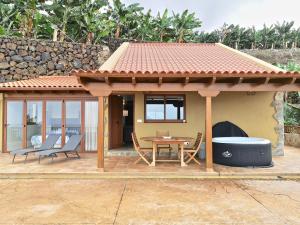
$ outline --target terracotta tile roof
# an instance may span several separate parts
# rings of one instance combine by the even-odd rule
[[[163,72],[167,73],[171,72],[173,73],[214,72],[218,71],[231,73],[235,71],[239,72],[244,71],[259,72],[270,71],[269,69],[260,65],[255,62],[223,48],[215,44],[189,44],[167,43],[151,43],[141,44],[131,43],[127,50],[120,58],[114,68],[115,71],[135,72],[140,71],[143,73]]]
[[[85,71],[81,70],[72,72],[75,74],[98,75],[123,75],[125,76],[138,74],[147,75],[163,74],[171,76],[175,74],[177,76],[193,75],[197,76],[213,74],[284,74],[282,73],[293,74],[295,73],[284,72],[280,69],[263,61],[241,52],[220,44],[179,43],[129,43],[122,51],[118,53],[119,57],[112,57],[115,63],[110,62],[111,67],[94,71]]]
[[[78,83],[77,77],[73,76],[41,76],[41,77],[25,80],[16,81],[4,83],[0,83],[0,90],[14,89],[18,89],[22,88],[22,90],[35,88],[35,90],[39,88],[42,89],[61,89],[65,90],[70,89],[83,89],[82,85]]]

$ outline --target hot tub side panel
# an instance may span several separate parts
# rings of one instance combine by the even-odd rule
[[[272,163],[272,155],[271,144],[244,144],[222,143],[213,143],[213,157],[214,163],[230,166],[244,167],[249,166],[270,166]]]

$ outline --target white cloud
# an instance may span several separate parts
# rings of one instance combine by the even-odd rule
[[[203,25],[201,29],[208,31],[210,31],[221,26],[225,22],[229,24],[239,24],[243,26],[250,26],[254,25],[260,28],[264,23],[271,24],[278,22],[276,21],[282,22],[283,20],[290,21],[295,21],[296,26],[300,26],[300,15],[299,11],[300,5],[300,0],[123,0],[124,3],[128,4],[138,2],[147,9],[152,9],[154,16],[159,11],[163,11],[166,7],[170,11],[181,12],[186,9],[196,13],[199,18],[203,21]]]

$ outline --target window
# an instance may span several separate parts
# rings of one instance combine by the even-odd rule
[[[27,133],[26,131],[27,137],[27,147],[29,148],[33,147],[36,148],[40,147],[40,146],[42,142],[42,110],[43,104],[42,106],[42,101],[28,101],[27,104],[27,113],[26,120]]]
[[[96,101],[86,101],[85,104],[85,150],[88,151],[93,151],[97,150],[97,138],[98,130],[97,132],[98,126],[98,102]]]
[[[59,134],[60,137],[54,147],[55,148],[59,148],[68,141],[71,136],[77,134],[82,134],[84,138],[81,146],[84,151],[93,151],[97,150],[98,109],[98,102],[93,98],[65,98],[45,98],[23,99],[17,100],[8,98],[5,102],[5,119],[4,124],[5,128],[4,143],[4,151],[9,151],[24,148],[39,148],[44,141],[45,141],[49,134]]]
[[[7,150],[10,151],[22,148],[23,134],[23,101],[8,101],[7,104],[7,111],[6,132],[6,138]]]
[[[57,134],[62,135],[62,101],[47,101],[46,104],[46,135],[53,134]],[[62,143],[62,137],[61,135],[59,139],[57,142],[54,147],[56,148],[60,148]]]
[[[183,95],[158,95],[154,96],[150,95],[146,95],[145,98],[145,121],[148,122],[185,122],[185,96]]]
[[[66,135],[66,139],[68,139],[73,135],[77,135],[81,134],[81,102],[79,101],[66,101],[65,104],[65,111],[66,109],[65,116],[65,124],[66,128],[65,131]]]

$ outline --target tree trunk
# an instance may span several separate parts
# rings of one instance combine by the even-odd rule
[[[271,49],[274,49],[274,43],[271,44]]]
[[[115,34],[115,38],[118,39],[119,39],[120,35],[121,29],[120,25],[117,25],[116,31]]]
[[[63,27],[63,30],[60,30],[59,35],[59,41],[62,42],[64,41],[65,37],[65,27]]]
[[[27,20],[26,33],[26,37],[32,37],[33,29],[33,15],[29,15],[27,18],[28,22]]]
[[[297,48],[295,46],[295,42],[292,42],[292,46],[291,47],[292,49]]]
[[[53,34],[53,40],[52,38],[53,41],[57,41],[58,35],[58,30],[56,29],[54,29]]]
[[[235,49],[238,49],[238,42],[236,40],[235,45]]]
[[[178,38],[178,43],[183,43],[184,39],[183,41],[183,31],[180,31],[179,40]]]
[[[94,33],[92,32],[88,32],[87,37],[86,44],[92,44],[94,37]]]
[[[163,42],[163,38],[164,36],[161,32],[160,37],[160,42]]]

